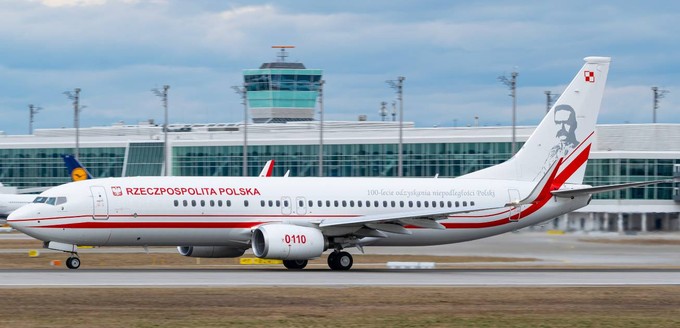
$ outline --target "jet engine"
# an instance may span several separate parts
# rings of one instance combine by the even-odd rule
[[[180,246],[176,248],[181,255],[190,257],[211,258],[228,258],[239,257],[243,255],[245,251],[245,249],[229,247],[225,246]]]
[[[306,260],[319,257],[328,247],[328,242],[320,230],[315,228],[298,226],[287,224],[269,224],[258,227],[253,231],[252,240],[252,246],[254,255],[260,258],[266,258],[286,260]]]

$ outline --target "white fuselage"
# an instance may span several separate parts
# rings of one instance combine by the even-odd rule
[[[507,203],[520,200],[530,193],[535,183],[506,180],[411,178],[274,178],[204,177],[136,177],[132,178],[113,178],[81,181],[58,186],[42,193],[42,197],[67,197],[64,204],[33,203],[19,209],[7,220],[13,227],[37,239],[79,245],[108,246],[116,245],[221,246],[248,247],[253,229],[262,224],[281,222],[297,225],[313,225],[322,221],[388,213],[405,213],[434,208],[461,210],[497,207],[496,209],[453,215],[439,222],[447,228],[440,230],[405,226],[412,234],[400,234],[388,233],[389,238],[364,237],[357,244],[386,246],[447,244],[476,239],[511,231],[551,219],[586,205],[589,197],[563,198],[553,197],[538,203],[516,207],[502,207]]]

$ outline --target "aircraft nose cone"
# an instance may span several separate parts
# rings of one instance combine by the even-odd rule
[[[26,205],[10,213],[6,220],[9,225],[13,228],[20,231],[25,232],[24,230],[26,219],[29,218],[32,211],[25,209]]]

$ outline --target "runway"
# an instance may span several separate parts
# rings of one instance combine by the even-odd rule
[[[0,270],[0,287],[38,288],[49,287],[232,287],[253,286],[268,287],[285,286],[316,287],[399,286],[403,287],[432,286],[487,286],[491,287],[512,286],[534,287],[553,286],[621,286],[644,285],[680,285],[680,269],[595,269],[476,269],[398,270],[365,270],[359,269],[342,272],[326,270],[313,270],[291,271],[275,269],[175,270],[82,270]]]

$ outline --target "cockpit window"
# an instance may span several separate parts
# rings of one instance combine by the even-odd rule
[[[36,197],[33,203],[45,203],[51,205],[59,205],[63,204],[67,202],[67,197]]]

